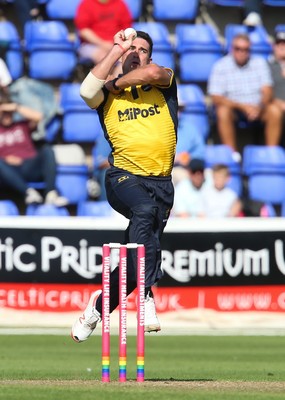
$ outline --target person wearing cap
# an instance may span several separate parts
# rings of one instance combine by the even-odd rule
[[[274,38],[273,52],[274,56],[269,63],[271,71],[273,82],[273,95],[274,99],[273,101],[275,105],[279,108],[283,116],[283,129],[284,131],[285,103],[285,30],[283,31],[276,31]]]
[[[209,78],[208,87],[208,92],[215,108],[217,120],[217,127],[219,138],[222,144],[228,145],[237,152],[239,150],[236,132],[236,122],[241,121],[249,128],[258,127],[257,122],[262,124],[257,134],[261,133],[264,124],[264,139],[251,137],[255,130],[252,128],[244,144],[259,144],[265,142],[265,145],[271,146],[279,144],[281,135],[282,114],[280,110],[273,101],[273,82],[268,64],[263,57],[253,56],[250,54],[251,46],[249,36],[245,34],[238,34],[233,39],[230,53],[218,60],[214,65]]]
[[[200,159],[192,159],[189,163],[187,167],[188,176],[177,184],[175,189],[174,202],[173,210],[171,215],[174,217],[180,217],[184,218],[195,217],[200,217],[204,216],[204,211],[202,205],[202,188],[207,186],[212,185],[212,180],[211,176],[205,168],[205,164],[204,160]]]

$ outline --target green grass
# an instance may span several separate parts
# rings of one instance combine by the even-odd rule
[[[145,383],[139,385],[135,381],[135,337],[128,337],[128,381],[125,385],[117,382],[118,366],[118,337],[112,337],[111,384],[101,384],[101,337],[94,336],[84,343],[76,344],[67,336],[41,336],[1,335],[0,340],[0,400],[49,400],[66,399],[70,400],[113,399],[159,400],[174,399],[257,399],[285,399],[285,337],[221,336],[146,336]]]

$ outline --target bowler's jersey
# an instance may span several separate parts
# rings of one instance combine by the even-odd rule
[[[127,88],[119,95],[115,95],[104,89],[105,98],[102,104],[97,109],[102,127],[106,138],[110,143],[112,150],[109,159],[111,165],[128,171],[136,175],[145,176],[170,176],[172,169],[176,146],[177,132],[177,112],[178,108],[176,83],[172,72],[172,79],[169,87],[156,87],[149,85],[139,86]]]

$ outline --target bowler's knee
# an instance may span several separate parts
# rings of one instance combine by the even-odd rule
[[[132,216],[136,218],[144,219],[148,221],[152,221],[156,219],[158,212],[158,207],[152,204],[148,204],[150,203],[146,204],[141,204],[132,209]]]

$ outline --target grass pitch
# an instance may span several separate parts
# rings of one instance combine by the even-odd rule
[[[135,353],[136,345],[134,336],[128,336],[128,357],[127,366],[128,382],[122,384],[117,382],[118,370],[118,338],[112,335],[111,383],[101,383],[101,336],[92,336],[86,343],[76,344],[68,336],[6,335],[0,336],[0,400],[92,400],[96,399],[109,400],[135,400],[202,399],[208,400],[225,399],[285,399],[285,337],[275,336],[162,336],[156,335],[146,335],[145,382],[138,385],[135,381]]]

